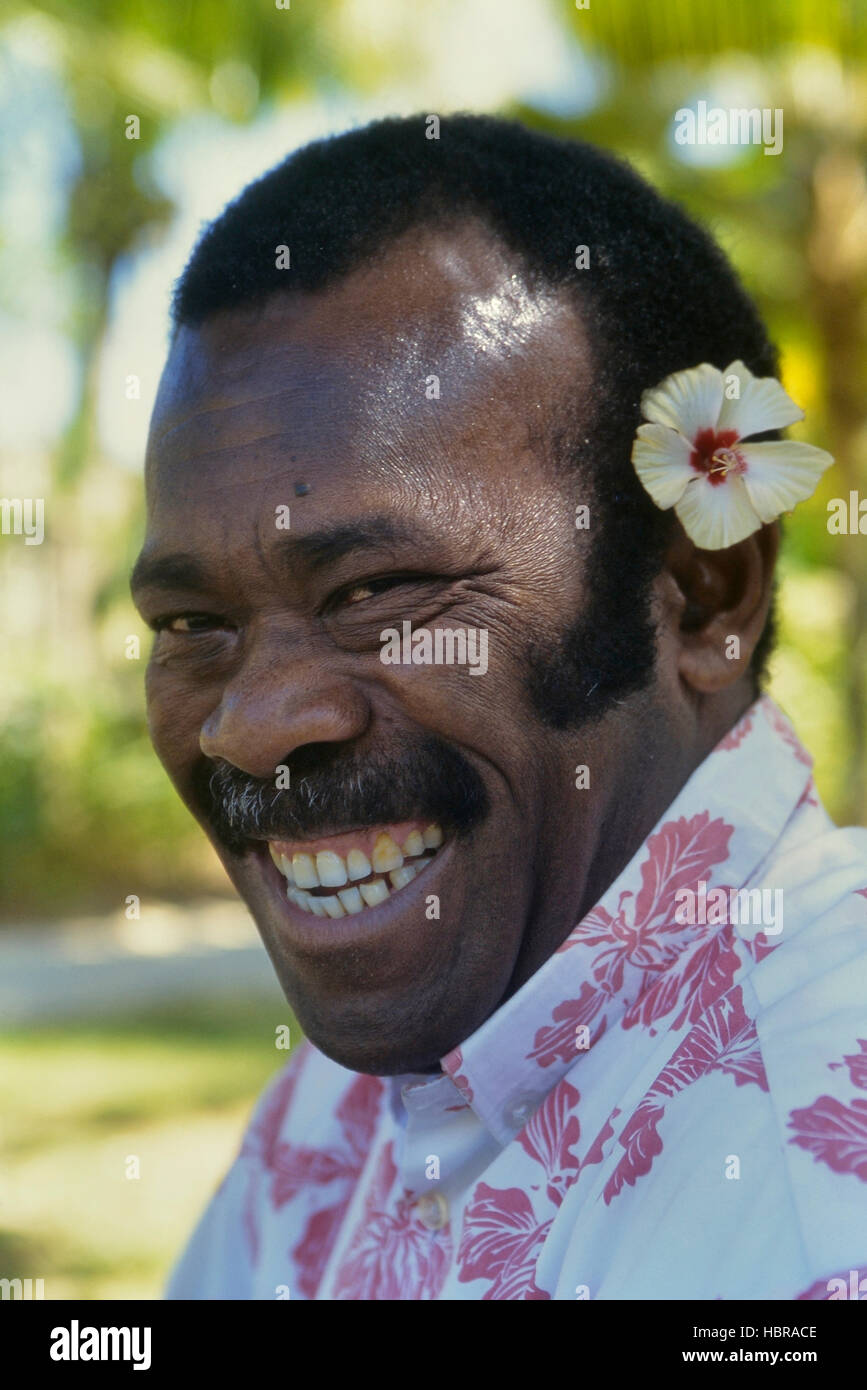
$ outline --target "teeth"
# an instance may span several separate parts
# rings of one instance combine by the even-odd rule
[[[373,870],[378,873],[384,873],[399,868],[403,863],[403,856],[399,848],[390,835],[384,832],[379,835],[373,850],[372,859]]]
[[[292,859],[292,867],[295,883],[302,888],[312,888],[321,885],[313,859],[310,855],[302,853],[295,853]]]
[[[337,894],[347,913],[354,914],[362,911],[364,906],[360,891],[355,887],[342,890]]]
[[[419,867],[406,865],[403,866],[389,873],[389,878],[393,886],[397,889],[401,888],[410,882],[416,875],[419,871]]]
[[[359,913],[386,900],[392,891],[399,890],[411,882],[425,864],[404,864],[404,858],[419,859],[426,850],[436,850],[443,842],[443,831],[433,822],[422,831],[414,830],[407,835],[402,851],[388,832],[379,833],[370,858],[360,849],[350,849],[345,860],[334,851],[320,850],[316,855],[300,852],[289,857],[275,850],[272,843],[268,847],[273,861],[287,881],[287,898],[302,910],[318,917],[338,918]],[[305,890],[319,887],[334,888],[340,892],[315,896]],[[371,882],[362,883],[372,872],[380,875]]]
[[[348,876],[351,881],[366,877],[371,873],[372,867],[366,855],[358,849],[351,849],[347,856],[347,864]]]
[[[336,853],[328,851],[320,851],[316,857],[316,868],[321,886],[339,887],[347,882],[347,871],[344,862]]]
[[[269,843],[268,848],[273,861],[279,870],[287,879],[288,883],[294,883],[294,877],[291,862],[286,856],[276,851],[273,845]]]
[[[372,883],[360,885],[360,894],[365,903],[370,907],[377,905],[389,897],[389,890],[383,878],[377,878]]]

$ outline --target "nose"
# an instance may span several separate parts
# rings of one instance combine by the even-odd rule
[[[278,768],[294,750],[306,744],[344,742],[359,738],[371,718],[368,700],[350,674],[337,669],[333,655],[317,652],[313,644],[260,641],[249,653],[243,666],[225,687],[219,703],[202,725],[199,742],[202,752],[210,759],[222,759],[261,781],[274,778]]]

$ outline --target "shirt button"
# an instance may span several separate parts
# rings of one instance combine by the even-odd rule
[[[415,1211],[418,1220],[429,1230],[434,1231],[442,1229],[448,1222],[448,1205],[444,1196],[437,1192],[423,1195],[416,1204]]]
[[[508,1127],[520,1130],[524,1128],[536,1109],[538,1104],[537,1097],[520,1097],[505,1113],[506,1123]]]

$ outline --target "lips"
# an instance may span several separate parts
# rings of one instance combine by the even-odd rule
[[[434,858],[445,840],[439,824],[413,821],[352,832],[318,841],[268,841],[271,857],[286,882],[286,897],[298,908],[319,917],[339,918],[363,913],[400,893]]]

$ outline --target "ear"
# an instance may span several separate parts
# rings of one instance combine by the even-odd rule
[[[699,550],[682,531],[668,553],[665,566],[680,598],[679,630],[676,635],[678,646],[678,671],[681,678],[698,693],[714,693],[733,685],[748,672],[751,658],[765,625],[771,603],[773,574],[781,536],[778,524],[767,525],[734,546],[719,550]]]

